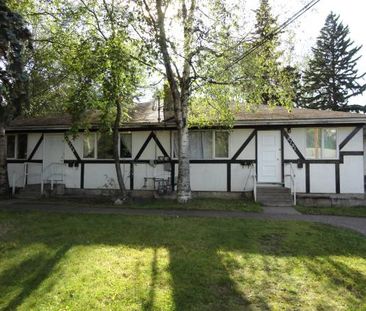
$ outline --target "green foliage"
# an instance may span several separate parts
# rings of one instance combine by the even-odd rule
[[[301,101],[301,105],[308,108],[337,110],[344,111],[364,111],[364,107],[356,105],[348,105],[349,98],[363,93],[366,88],[366,83],[363,83],[361,78],[365,76],[366,73],[359,75],[356,67],[359,57],[357,55],[362,46],[354,47],[354,43],[349,37],[349,28],[341,23],[338,16],[331,12],[328,16],[317,40],[316,45],[312,50],[313,54],[304,73],[304,86],[303,90],[304,94]]]
[[[27,50],[31,48],[30,40],[31,34],[22,16],[13,11],[1,0],[0,3],[0,86],[0,123],[5,123],[21,113],[28,101],[28,94],[27,90],[28,74],[25,66],[26,62],[24,56]]]
[[[293,76],[288,74],[288,72],[281,63],[281,58],[284,52],[279,49],[280,41],[280,36],[275,31],[277,27],[277,19],[272,15],[270,6],[268,0],[261,0],[259,8],[256,11],[256,24],[254,38],[254,42],[249,47],[258,45],[259,47],[254,53],[252,63],[253,68],[249,74],[249,81],[244,85],[248,90],[248,101],[253,104],[263,104],[272,106],[277,105],[285,106],[291,109],[295,95],[295,91],[293,88]]]

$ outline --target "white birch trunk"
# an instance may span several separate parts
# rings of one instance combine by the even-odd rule
[[[177,199],[179,203],[187,203],[191,198],[190,176],[189,149],[189,134],[187,126],[184,126],[178,130],[179,154],[178,176],[177,191]]]

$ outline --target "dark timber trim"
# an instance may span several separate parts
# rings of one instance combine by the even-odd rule
[[[37,151],[42,142],[44,138],[44,135],[43,132],[36,144],[32,151],[27,160],[27,162],[31,161],[33,157]]]
[[[141,147],[135,158],[135,161],[138,160],[146,148],[148,144],[152,138],[153,132],[151,132],[148,136],[147,138]]]
[[[256,134],[256,132],[258,131],[254,130],[253,131],[244,142],[238,150],[234,155],[232,158],[232,160],[236,160],[238,157],[243,151],[251,141]]]
[[[286,139],[291,147],[297,155],[301,160],[305,160],[305,158],[301,152],[293,141],[289,135],[286,130],[283,129],[283,133]]]
[[[359,125],[341,142],[339,146],[339,150],[343,149],[346,144],[363,128],[363,126]]]
[[[85,171],[85,164],[83,163],[81,163],[80,178],[80,188],[83,189],[84,189],[84,185]]]
[[[335,165],[335,183],[336,193],[340,193],[340,164],[338,163],[336,164]]]
[[[346,123],[342,122],[338,123],[329,123],[318,121],[312,124],[303,124],[300,122],[304,120],[298,120],[299,123],[294,124],[290,123],[276,124],[273,125],[269,124],[258,125],[254,124],[246,124],[248,125],[240,124],[234,125],[233,128],[238,129],[245,129],[268,130],[272,130],[284,128],[301,128],[318,127],[322,128],[327,127],[343,127],[358,126],[362,127],[365,122],[358,121],[354,123]],[[142,125],[138,127],[134,126],[128,126],[119,128],[119,132],[130,131],[128,132],[137,131],[147,131],[170,130],[177,130],[176,126],[172,124],[163,124]],[[55,129],[45,128],[32,128],[28,129],[26,128],[18,129],[20,128],[12,129],[13,128],[6,129],[6,132],[10,134],[15,133],[65,133],[69,132],[70,128],[68,127]],[[210,127],[205,127],[208,129],[223,129],[223,126],[212,126]],[[100,129],[96,127],[94,127],[87,130],[91,132],[95,132]],[[202,129],[197,127],[191,127],[192,130],[197,129]],[[86,131],[80,128],[79,132],[84,132]]]
[[[172,191],[175,191],[175,163],[173,162],[171,162],[171,187]]]
[[[258,133],[256,130],[255,135],[255,164],[256,174],[255,178],[258,179]]]
[[[20,163],[20,164],[27,163],[43,163],[43,160],[35,160],[19,159],[9,159],[8,158],[7,163],[13,163],[11,164]]]
[[[231,192],[231,163],[227,163],[227,192]]]
[[[162,153],[165,157],[170,158],[170,157],[161,143],[154,132],[152,132],[153,136],[152,137]]]
[[[226,163],[234,164],[240,164],[249,166],[257,161],[254,159],[239,160],[223,159],[217,159],[205,160],[190,160],[190,164],[228,164]],[[80,163],[91,164],[113,164],[115,163],[113,159],[100,160],[96,159],[83,159]],[[145,160],[121,160],[120,163],[127,164],[133,163],[140,164],[148,164],[152,161],[147,159]],[[173,163],[178,164],[178,160],[174,159],[166,160],[153,160],[154,164],[158,164]],[[15,163],[21,163],[28,162],[25,160],[8,160],[8,162],[13,161]],[[64,160],[64,164],[75,163],[77,160],[68,160]],[[42,160],[33,160],[29,162],[42,162]]]
[[[283,129],[281,129],[281,133],[280,137],[281,141],[281,176],[282,184],[286,183],[285,182],[285,178],[284,165],[284,134],[285,130]]]
[[[137,154],[134,160],[135,161],[139,160],[139,159],[144,151],[151,140],[152,139],[154,140],[157,145],[164,156],[170,159],[169,155],[168,154],[159,140],[154,132],[151,132],[148,136],[144,143]]]
[[[71,142],[68,136],[66,135],[65,134],[65,139],[70,149],[76,158],[78,162],[82,162],[80,157],[75,148]]]
[[[310,163],[308,162],[306,163],[305,164],[305,174],[306,176],[305,175],[306,189],[306,193],[310,193]]]
[[[134,163],[130,163],[130,190],[134,190]]]

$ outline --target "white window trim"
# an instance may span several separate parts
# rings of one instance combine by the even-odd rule
[[[127,160],[133,159],[133,136],[131,131],[127,131],[129,132],[119,132],[118,147],[119,158],[122,159],[129,159]],[[131,137],[131,157],[121,157],[120,150],[121,152],[120,148],[121,140],[121,135],[123,135],[124,134],[129,134]]]
[[[88,135],[84,133],[83,135],[82,144],[82,158],[86,160],[96,160],[97,158],[97,133],[95,132],[92,132],[88,133]],[[84,139],[86,136],[90,136],[93,135],[94,137],[94,157],[84,157]]]
[[[230,159],[231,149],[230,145],[231,146],[230,142],[231,138],[230,132],[227,130],[213,130],[213,152],[212,159]],[[216,132],[227,132],[228,134],[228,156],[226,157],[216,157],[216,143],[215,139],[216,135]]]
[[[321,130],[321,149],[320,147],[321,157],[319,158],[313,157],[306,155],[306,159],[323,160],[332,160],[339,159],[339,153],[338,138],[339,140],[338,128],[332,127],[314,127],[315,130],[316,128]],[[335,129],[336,131],[336,153],[335,157],[323,157],[323,152],[324,140],[323,129]],[[307,144],[306,137],[308,128],[305,131],[305,154],[306,152],[307,148]]]

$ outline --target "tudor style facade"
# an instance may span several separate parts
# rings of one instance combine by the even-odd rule
[[[290,113],[282,108],[271,109],[261,106],[257,111],[243,113],[237,116],[237,120],[233,128],[229,130],[220,128],[200,129],[191,128],[191,186],[193,191],[238,192],[252,192],[255,184],[277,184],[290,188],[292,175],[296,176],[295,185],[297,193],[364,193],[364,160],[363,129],[366,119],[363,115],[348,113],[295,109]],[[108,135],[98,133],[96,123],[92,124],[87,134],[82,132],[74,139],[67,134],[71,124],[68,117],[53,117],[45,119],[18,119],[7,129],[8,145],[8,167],[10,184],[19,187],[30,184],[53,183],[65,184],[66,189],[108,189],[117,187],[111,140]],[[153,190],[157,181],[165,181],[174,189],[177,177],[176,140],[176,132],[173,123],[157,121],[161,118],[149,105],[145,105],[136,118],[120,130],[119,146],[122,169],[126,185],[129,190]]]

